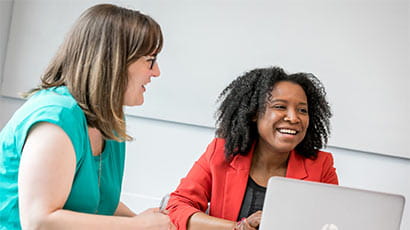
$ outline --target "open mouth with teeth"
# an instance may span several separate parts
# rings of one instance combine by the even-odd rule
[[[144,90],[145,91],[147,87],[147,85],[150,83],[148,82],[146,83],[141,85],[141,86]]]
[[[298,131],[292,129],[278,128],[277,131],[282,134],[294,135],[298,134]]]

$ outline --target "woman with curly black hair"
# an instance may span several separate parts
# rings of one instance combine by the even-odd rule
[[[170,216],[177,228],[183,230],[210,229],[257,229],[260,222],[262,208],[268,179],[273,176],[279,176],[326,183],[338,184],[332,154],[318,150],[326,146],[329,134],[329,121],[331,114],[324,87],[314,75],[305,73],[288,74],[278,67],[255,69],[246,73],[235,80],[222,92],[219,98],[222,102],[217,113],[218,127],[216,131],[217,136],[208,147],[206,151],[196,163],[171,196],[167,207]],[[208,207],[209,202],[209,215],[204,213]]]

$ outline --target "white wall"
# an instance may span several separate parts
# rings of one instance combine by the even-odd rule
[[[178,122],[213,127],[213,113],[217,96],[227,84],[244,71],[259,67],[278,65],[290,72],[312,72],[322,80],[328,92],[328,97],[335,115],[333,119],[333,138],[329,141],[336,146],[410,158],[410,146],[403,143],[410,142],[410,136],[406,134],[410,128],[410,123],[402,122],[410,116],[410,93],[407,89],[410,84],[410,48],[409,0],[341,0],[337,1],[321,0],[294,0],[290,1],[272,0],[249,1],[245,0],[208,0],[198,1],[176,0],[108,0],[147,12],[161,24],[165,40],[163,52],[159,54],[159,62],[163,74],[161,80],[154,80],[148,87],[145,107],[126,110],[129,114]],[[14,96],[31,88],[39,82],[38,76],[43,72],[70,27],[83,10],[98,2],[108,2],[105,0],[15,0],[14,5],[2,86],[1,95]],[[390,110],[385,108],[394,108],[394,120]],[[25,68],[21,68],[23,59]]]
[[[127,120],[130,134],[136,139],[132,142],[128,143],[126,165],[122,199],[134,210],[138,212],[150,207],[158,206],[161,197],[175,189],[181,177],[185,175],[194,162],[205,149],[207,145],[214,136],[213,129],[170,122],[128,116]],[[401,194],[410,200],[410,160],[364,152],[330,147],[326,149],[334,154],[335,162],[341,185],[365,189]],[[23,101],[12,98],[0,97],[0,127],[3,127],[11,115]],[[403,217],[402,230],[410,230],[410,216],[409,205],[406,203],[405,212]]]
[[[0,87],[3,79],[2,77],[4,66],[5,61],[7,44],[10,26],[12,11],[13,1],[11,0],[0,0]]]

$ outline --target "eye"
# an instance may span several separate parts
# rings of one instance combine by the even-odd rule
[[[149,61],[149,69],[153,69],[154,65],[156,61],[156,57],[154,56],[146,56],[145,58],[148,63]]]
[[[275,109],[283,110],[287,108],[286,107],[285,105],[273,105],[272,107]]]
[[[299,111],[300,113],[307,114],[308,113],[308,109],[306,108],[300,108]]]
[[[146,61],[150,62],[150,69],[153,69],[153,67],[156,61],[156,57],[149,59]]]

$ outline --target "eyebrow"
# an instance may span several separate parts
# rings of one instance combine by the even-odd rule
[[[270,103],[280,102],[287,103],[288,101],[287,100],[279,99],[275,99],[273,100],[269,100]],[[309,105],[305,102],[301,102],[297,104],[302,105],[307,105],[305,106]]]

